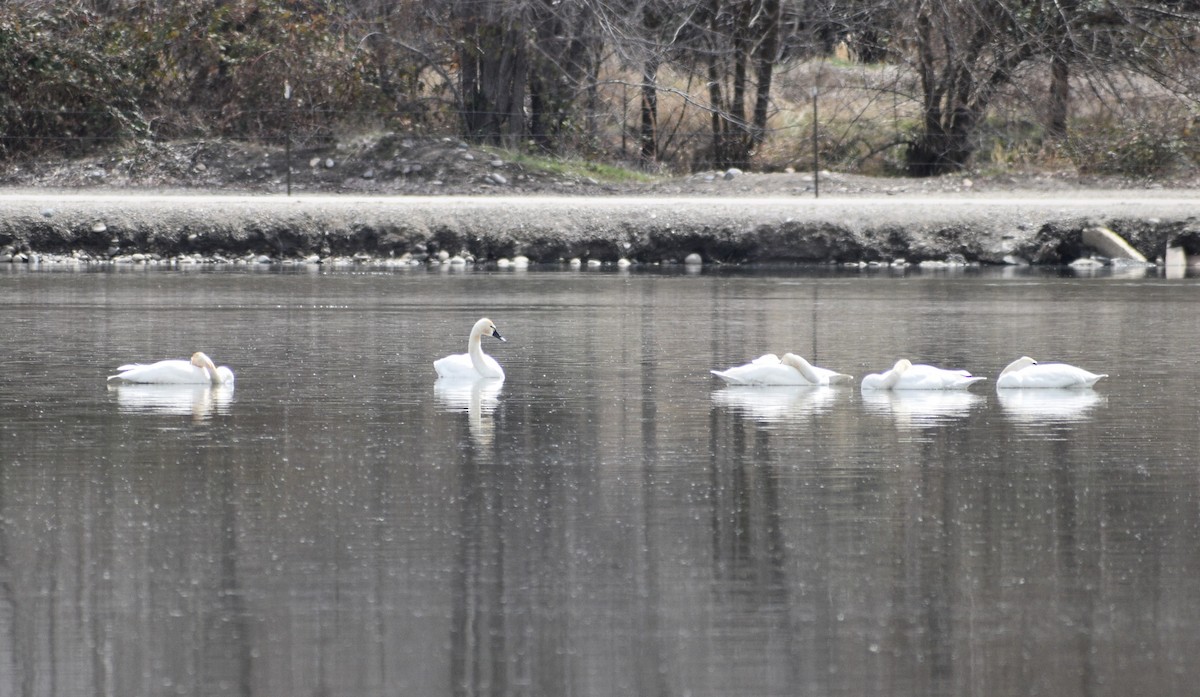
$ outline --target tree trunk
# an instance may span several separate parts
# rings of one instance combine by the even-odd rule
[[[722,167],[726,161],[727,140],[726,125],[726,120],[723,114],[724,109],[721,86],[718,58],[713,55],[709,55],[707,68],[711,118],[713,164],[717,167]]]
[[[1075,35],[1073,25],[1076,21],[1079,10],[1079,0],[1058,0],[1054,4],[1054,10],[1051,21],[1054,43],[1051,58],[1051,79],[1047,120],[1047,133],[1050,138],[1064,138],[1067,134],[1067,122],[1069,113],[1070,91],[1070,63],[1074,50]]]
[[[460,73],[463,130],[465,135],[496,145],[514,146],[521,140],[526,126],[524,114],[525,84],[528,67],[527,50],[523,31],[519,24],[510,27],[511,20],[498,15],[498,8],[473,5],[460,8],[463,31],[457,50]]]
[[[906,168],[912,176],[935,176],[960,170],[967,165],[974,150],[973,136],[977,125],[986,113],[999,86],[1009,83],[1016,68],[1035,54],[1042,45],[1024,34],[1003,7],[959,3],[955,0],[922,0],[918,3],[916,20],[917,66],[922,92],[923,128],[909,144],[906,154]]]
[[[752,123],[751,138],[752,147],[756,149],[765,141],[769,110],[774,66],[778,58],[782,6],[780,0],[764,0],[762,8],[766,23],[762,36],[755,52],[757,87]]]
[[[641,90],[641,122],[639,139],[640,145],[640,158],[643,166],[649,168],[657,162],[658,153],[657,132],[657,89],[656,84],[659,61],[658,56],[647,58],[643,65],[643,74]]]
[[[746,168],[749,163],[752,139],[750,125],[746,111],[746,97],[748,90],[748,63],[751,57],[751,24],[757,4],[751,0],[742,0],[736,13],[732,44],[733,76],[731,101],[726,120],[726,156],[722,165]]]
[[[1070,95],[1069,80],[1069,64],[1065,56],[1057,52],[1051,59],[1051,78],[1049,112],[1047,127],[1048,135],[1053,138],[1064,138],[1067,133],[1067,121]]]

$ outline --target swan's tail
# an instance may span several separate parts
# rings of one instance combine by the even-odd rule
[[[711,370],[709,372],[720,378],[729,384],[743,384],[743,381],[723,371]]]

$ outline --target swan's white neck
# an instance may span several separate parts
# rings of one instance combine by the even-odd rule
[[[882,382],[883,389],[891,389],[897,384],[905,371],[912,366],[910,361],[906,359],[899,359],[892,369],[885,373]]]
[[[1002,376],[1008,373],[1024,369],[1025,368],[1037,364],[1037,361],[1027,356],[1023,356],[1009,364],[1000,374]]]
[[[782,362],[796,369],[808,381],[815,384],[821,382],[821,378],[816,372],[808,361],[802,357],[788,352],[783,358]]]
[[[484,358],[485,355],[482,349],[481,340],[483,329],[481,325],[476,325],[473,329],[469,338],[469,343],[468,352],[473,366],[481,375],[485,375],[489,374],[488,368]]]
[[[191,364],[204,370],[209,379],[210,383],[219,385],[222,381],[215,364],[204,352],[197,352],[192,355],[191,360]]]

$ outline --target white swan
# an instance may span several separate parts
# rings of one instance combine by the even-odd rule
[[[483,352],[481,344],[481,337],[487,335],[505,341],[491,320],[484,318],[477,321],[471,331],[468,343],[468,352],[463,354],[453,354],[434,361],[434,367],[439,377],[448,378],[491,378],[504,379],[505,373],[497,361]]]
[[[723,371],[709,371],[727,383],[737,385],[770,386],[823,386],[850,382],[853,377],[829,369],[813,366],[803,357],[790,353],[785,353],[782,359],[774,354],[766,354],[745,365],[733,367]]]
[[[233,384],[235,374],[226,366],[217,367],[209,357],[202,352],[195,352],[189,360],[176,359],[160,361],[152,364],[128,364],[118,367],[118,374],[107,377],[109,382],[119,382],[152,384],[209,384],[216,385]]]
[[[1023,356],[1008,365],[1001,373],[997,381],[997,388],[1089,388],[1108,374],[1096,374],[1071,365],[1060,363],[1040,363],[1027,356]]]
[[[987,378],[972,376],[967,370],[958,370],[942,369],[923,364],[913,364],[907,359],[899,359],[891,369],[882,373],[866,375],[862,380],[861,390],[877,389],[882,390],[933,390],[966,389],[973,383]]]

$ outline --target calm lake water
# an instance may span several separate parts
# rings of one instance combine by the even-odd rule
[[[509,272],[123,269],[66,271],[2,268],[0,277],[0,666],[0,695],[421,695],[625,696],[630,695],[1188,695],[1200,684],[1200,427],[1196,362],[1200,279],[1040,271]],[[857,388],[734,389],[708,374],[767,352],[792,351],[861,379],[905,356],[990,377],[968,393],[864,395]],[[104,380],[120,362],[185,357],[198,349],[237,371],[236,388],[109,387]],[[1002,367],[1022,353],[1110,374],[1095,390],[997,395],[993,382]],[[486,314],[509,341],[483,344],[509,374],[502,386],[436,384],[432,360],[463,350],[471,323]]]

